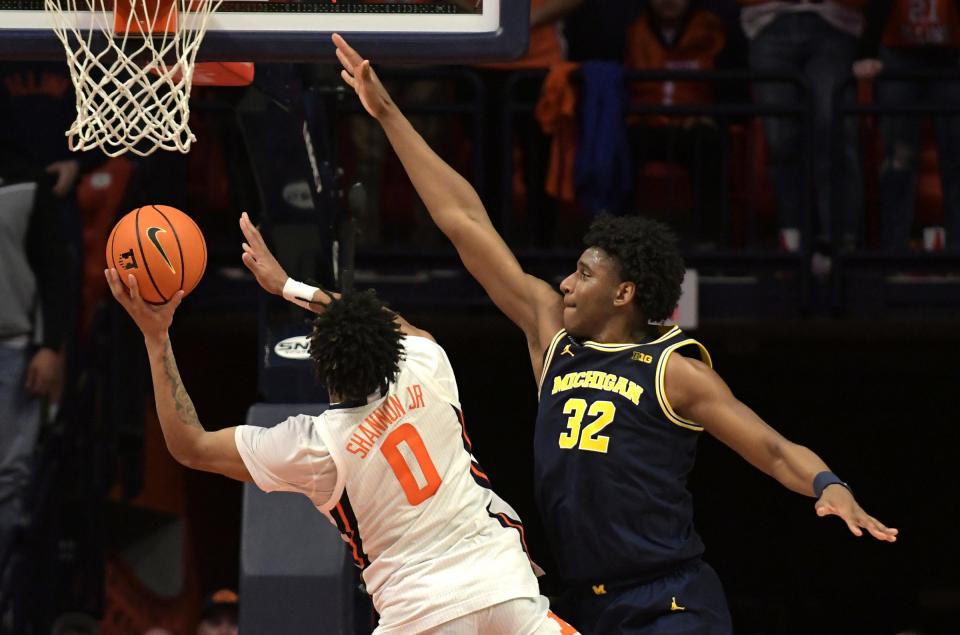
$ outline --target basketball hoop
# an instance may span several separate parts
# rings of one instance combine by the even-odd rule
[[[77,118],[66,132],[70,150],[83,151],[99,148],[110,157],[129,152],[145,157],[158,149],[186,153],[195,139],[189,127],[189,101],[197,53],[210,17],[223,0],[44,0],[46,11],[52,16],[55,33],[65,48],[69,68],[76,93]]]

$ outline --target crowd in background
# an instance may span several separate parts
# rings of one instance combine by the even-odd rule
[[[745,193],[739,174],[754,169],[748,178],[769,183],[775,230],[771,242],[783,251],[813,250],[815,271],[829,273],[829,254],[834,248],[900,251],[921,245],[928,250],[955,249],[960,229],[956,130],[960,119],[949,112],[960,105],[960,83],[955,76],[960,48],[960,10],[953,0],[831,0],[812,2],[757,0],[649,0],[645,1],[533,0],[529,54],[521,60],[482,69],[490,100],[502,102],[509,72],[541,68],[548,73],[538,95],[514,95],[514,99],[537,98],[536,122],[496,121],[496,112],[486,113],[494,125],[516,125],[513,198],[522,198],[520,207],[540,219],[524,237],[549,244],[556,204],[574,204],[578,214],[617,213],[661,214],[681,231],[690,248],[743,247],[735,225],[738,205],[762,209],[763,185]],[[920,104],[940,106],[929,135],[922,115],[894,111]],[[876,117],[843,116],[838,109],[869,102],[880,107]],[[687,193],[679,205],[661,200],[656,191],[659,181]],[[506,191],[495,184],[486,188],[488,207],[498,209]],[[757,107],[750,117],[714,106],[749,102]],[[502,174],[496,159],[484,163],[490,179]],[[674,78],[649,74],[687,72]],[[918,185],[924,206],[917,215]],[[747,78],[729,72],[751,70]]]

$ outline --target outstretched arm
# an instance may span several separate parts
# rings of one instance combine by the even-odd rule
[[[730,447],[757,468],[776,479],[788,489],[807,496],[814,496],[814,479],[818,473],[830,471],[824,461],[809,449],[789,441],[767,424],[747,406],[735,398],[729,388],[716,372],[703,363],[676,355],[668,359],[664,382],[668,402],[677,414],[702,426],[708,432]],[[898,530],[887,527],[864,511],[858,504],[849,490],[841,485],[828,485],[814,506],[819,516],[836,515],[843,519],[854,536],[861,536],[864,528],[877,539],[892,542],[896,541]]]
[[[493,301],[526,334],[535,366],[535,371],[539,370],[540,357],[554,334],[562,325],[562,305],[560,297],[546,282],[525,274],[517,260],[493,226],[477,193],[469,183],[433,151],[393,102],[370,65],[338,35],[333,35],[338,57],[344,68],[341,74],[345,82],[355,89],[366,111],[379,121],[410,179],[435,223],[454,245],[467,269],[482,286]]]
[[[178,462],[190,468],[217,473],[242,481],[250,481],[251,477],[238,452],[234,437],[235,428],[231,427],[214,432],[205,431],[199,421],[196,411],[179,375],[168,332],[173,315],[183,296],[180,290],[169,303],[156,308],[144,302],[139,295],[136,280],[131,274],[128,279],[129,288],[125,288],[114,268],[104,272],[112,294],[130,315],[143,333],[150,363],[158,417],[169,452]]]
[[[246,240],[242,244],[243,253],[241,257],[243,263],[253,275],[262,288],[269,293],[282,296],[290,278],[269,249],[266,244],[259,230],[251,221],[247,213],[243,212],[238,223]],[[295,302],[311,311],[318,314],[322,313],[332,296],[337,297],[336,293],[328,294],[320,289],[315,289],[309,292],[311,297],[296,297],[301,302]]]

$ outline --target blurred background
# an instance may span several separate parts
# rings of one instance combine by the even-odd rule
[[[530,272],[557,283],[573,269],[586,226],[599,214],[642,214],[669,222],[679,236],[690,272],[677,321],[695,332],[736,394],[787,437],[817,450],[872,514],[902,532],[895,546],[852,537],[837,519],[817,519],[812,501],[787,492],[706,435],[692,479],[699,530],[728,594],[737,634],[957,633],[960,614],[957,475],[960,302],[960,6],[952,0],[816,0],[532,0],[529,53],[518,61],[480,66],[377,66],[384,83],[430,144],[478,189],[496,226]],[[248,211],[292,276],[335,286],[344,218],[357,225],[355,284],[373,288],[414,325],[431,331],[452,358],[475,451],[498,491],[524,517],[532,555],[550,572],[550,558],[532,496],[532,432],[537,400],[523,336],[490,303],[431,222],[382,134],[330,65],[258,64],[252,85],[195,87],[190,121],[198,140],[189,154],[110,158],[67,151],[63,133],[77,113],[64,63],[0,62],[0,184],[36,183],[36,208],[23,210],[16,187],[0,189],[0,400],[8,415],[0,434],[0,633],[205,634],[235,625],[236,599],[216,590],[241,588],[242,484],[187,470],[169,458],[156,420],[142,338],[106,291],[102,275],[106,237],[117,218],[140,205],[163,202],[190,213],[206,235],[209,257],[206,276],[178,312],[172,336],[183,378],[207,430],[242,424],[256,402],[324,401],[308,370],[272,360],[273,343],[307,331],[306,314],[266,298],[240,262],[239,214]]]

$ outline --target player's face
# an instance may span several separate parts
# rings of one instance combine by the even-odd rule
[[[601,249],[592,247],[585,250],[578,261],[576,271],[563,280],[560,286],[564,301],[563,320],[565,330],[573,336],[589,338],[613,315],[616,308],[614,303],[621,280],[616,262]]]

